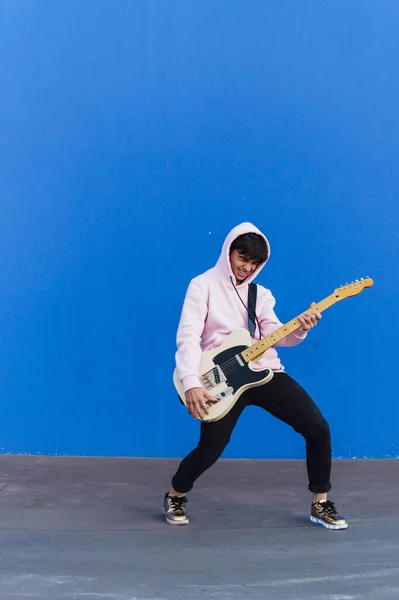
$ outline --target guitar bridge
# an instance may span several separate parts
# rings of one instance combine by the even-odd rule
[[[226,381],[226,378],[221,369],[219,365],[217,365],[202,375],[201,380],[206,390],[210,390],[215,387],[222,382]]]

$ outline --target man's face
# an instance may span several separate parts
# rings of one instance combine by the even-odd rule
[[[237,285],[242,282],[250,275],[255,271],[259,263],[256,262],[241,254],[240,254],[238,250],[233,250],[230,255],[230,262],[233,273],[236,279]]]

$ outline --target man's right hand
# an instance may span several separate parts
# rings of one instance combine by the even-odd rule
[[[209,412],[208,408],[206,405],[207,402],[215,402],[215,398],[201,387],[196,387],[188,390],[185,394],[186,404],[188,412],[196,419],[202,420]]]

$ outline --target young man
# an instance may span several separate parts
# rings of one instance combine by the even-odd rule
[[[333,502],[326,499],[330,489],[331,447],[329,426],[314,402],[301,386],[285,373],[275,347],[267,350],[253,366],[257,369],[273,369],[274,376],[267,384],[247,390],[223,418],[214,422],[201,422],[200,438],[197,446],[181,463],[172,480],[172,488],[164,499],[164,511],[167,522],[176,525],[188,524],[186,495],[192,488],[198,477],[218,460],[226,446],[239,417],[247,405],[254,405],[264,409],[289,425],[306,439],[306,462],[310,490],[313,494],[310,520],[331,529],[343,529],[348,527],[346,520],[338,514]],[[202,352],[218,347],[233,330],[248,327],[248,286],[259,273],[269,258],[270,248],[266,237],[251,223],[242,223],[228,234],[216,266],[191,281],[185,299],[177,334],[176,368],[184,387],[188,411],[195,419],[201,419],[209,412],[205,402],[212,400],[212,395],[205,391],[199,379],[199,366]],[[253,342],[273,332],[282,325],[274,311],[275,300],[270,291],[258,285],[256,308],[257,330],[254,335]],[[320,313],[308,311],[297,317],[302,327],[280,341],[277,346],[294,346],[301,342],[321,317]]]

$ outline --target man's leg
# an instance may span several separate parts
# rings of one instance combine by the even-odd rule
[[[306,442],[306,460],[309,484],[309,490],[313,492],[312,514],[321,511],[322,515],[316,522],[326,519],[322,524],[330,528],[347,528],[347,522],[336,513],[333,503],[327,501],[327,493],[331,487],[330,479],[331,471],[331,440],[329,427],[318,407],[304,389],[293,379],[285,373],[275,373],[273,379],[265,385],[251,390],[251,398],[248,403],[262,407],[280,420],[290,425],[293,429],[304,437]]]
[[[245,400],[240,398],[230,412],[217,422],[201,422],[200,437],[199,442],[196,448],[182,460],[175,475],[172,479],[172,490],[164,497],[164,510],[167,521],[172,524],[188,524],[188,519],[186,513],[186,495],[193,487],[195,481],[218,460],[228,443],[238,419],[246,405]]]

